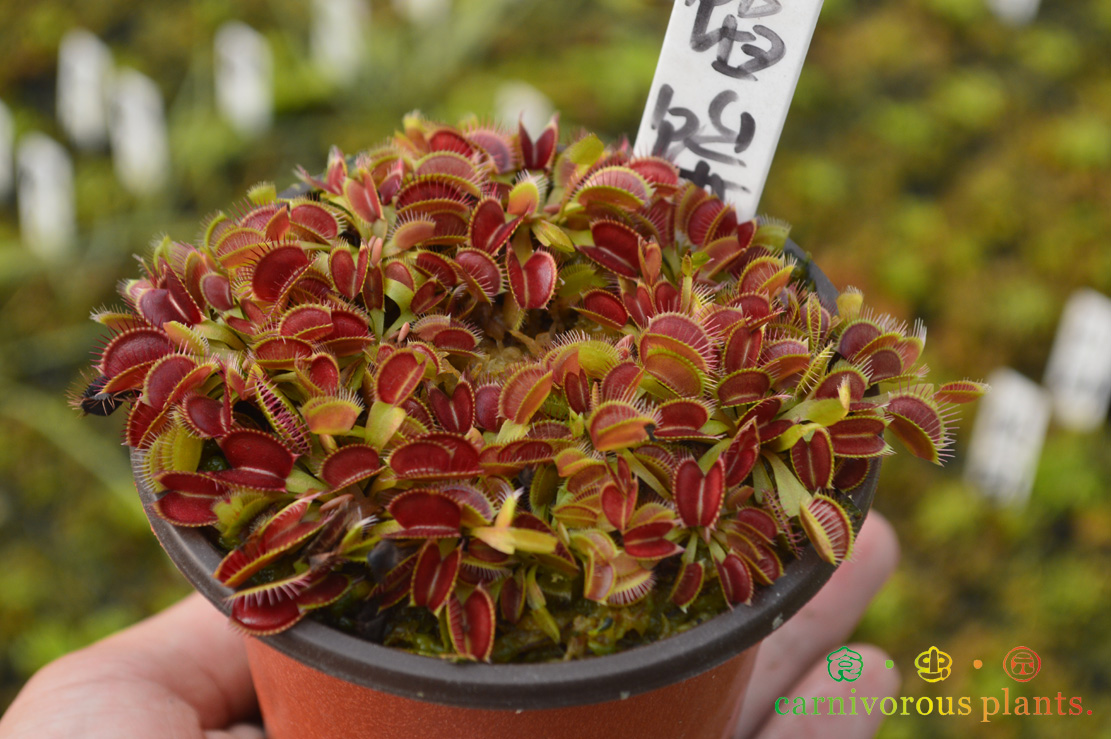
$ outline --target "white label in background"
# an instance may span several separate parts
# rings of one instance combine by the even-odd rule
[[[365,61],[370,19],[370,6],[363,0],[313,0],[313,19],[310,41],[311,54],[315,65],[324,78],[335,84],[346,85],[353,83],[361,71]]]
[[[1111,299],[1093,290],[1081,290],[1072,295],[1065,306],[1051,353],[1044,382],[1053,400],[1053,409],[1056,420],[1064,427],[1077,431],[1092,431],[1102,426],[1106,419],[1111,401]]]
[[[419,25],[428,25],[444,19],[450,13],[452,4],[451,0],[393,0],[392,4],[395,10],[410,21]]]
[[[110,136],[113,162],[118,179],[133,194],[142,195],[158,189],[165,184],[169,173],[169,155],[166,126],[161,91],[151,79],[134,70],[122,70],[116,75],[112,88]]]
[[[987,4],[996,17],[1003,22],[1013,26],[1019,26],[1028,24],[1035,19],[1040,5],[1040,0],[987,0]]]
[[[35,132],[25,136],[20,140],[17,152],[17,192],[20,229],[23,243],[31,251],[44,259],[58,260],[71,251],[75,238],[74,172],[69,154],[62,145],[43,134]]]
[[[108,119],[107,105],[109,84],[113,66],[112,54],[106,45],[90,32],[77,28],[66,34],[59,47],[56,97],[57,117],[63,129],[76,146],[83,149],[97,149],[107,142]]]
[[[1030,495],[1050,417],[1050,401],[1043,388],[1012,369],[1003,368],[994,371],[988,379],[990,390],[979,402],[964,473],[966,479],[981,489],[985,495],[1005,504],[1024,504]]]
[[[823,0],[675,0],[647,105],[636,140],[635,151],[667,156],[677,163],[684,177],[714,191],[717,195],[734,204],[741,219],[754,217]]]
[[[0,101],[0,200],[5,200],[10,196],[14,182],[13,150],[14,142],[14,122],[7,106]]]
[[[554,112],[554,105],[541,91],[529,84],[522,81],[514,81],[502,84],[495,93],[495,116],[498,123],[512,131],[516,131],[519,122],[523,123],[526,129],[533,138],[538,137],[550,120]]]
[[[228,21],[217,30],[214,43],[216,104],[220,113],[241,135],[252,136],[262,133],[270,127],[273,116],[273,62],[269,44],[264,36],[246,24],[236,21]]]

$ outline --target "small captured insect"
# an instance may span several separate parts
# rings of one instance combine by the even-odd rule
[[[108,381],[106,376],[101,375],[94,379],[83,392],[79,404],[81,411],[87,414],[102,416],[109,416],[126,401],[134,397],[134,391],[126,391],[114,393],[102,392]]]
[[[400,549],[392,541],[381,541],[367,554],[367,563],[376,581],[381,582],[385,580],[387,576],[404,558]]]

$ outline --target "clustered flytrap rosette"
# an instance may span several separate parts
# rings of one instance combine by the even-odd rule
[[[694,608],[718,610],[749,601],[756,586],[773,582],[807,538],[830,563],[848,557],[854,536],[842,495],[862,482],[873,460],[888,453],[886,428],[917,456],[939,463],[950,443],[950,406],[979,396],[979,383],[926,384],[919,360],[925,332],[861,310],[860,293],[845,292],[834,306],[823,306],[782,252],[787,230],[781,223],[738,220],[732,208],[679,176],[673,164],[583,135],[559,153],[555,120],[536,139],[472,122],[455,128],[410,117],[395,137],[349,162],[336,150],[306,197],[283,199],[268,184],[253,188],[240,215],[213,217],[196,245],[162,239],[140,278],[120,286],[130,310],[93,315],[111,331],[80,406],[104,414],[131,400],[125,443],[143,452],[158,515],[179,526],[213,526],[228,553],[213,575],[233,590],[232,621],[253,634],[281,632],[317,608],[357,630],[371,620],[380,639],[426,653],[489,661],[500,636],[516,635],[498,659],[518,657],[544,642],[565,657],[611,651]]]

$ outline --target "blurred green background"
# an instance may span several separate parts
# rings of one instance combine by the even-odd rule
[[[427,24],[415,22],[387,2],[372,1],[365,60],[350,84],[333,83],[310,58],[311,4],[292,0],[78,3],[42,0],[0,9],[0,98],[12,111],[17,137],[36,130],[65,142],[53,110],[58,43],[68,29],[84,27],[108,43],[117,65],[138,69],[156,82],[164,97],[171,154],[170,187],[137,198],[118,184],[108,152],[74,152],[79,239],[62,261],[44,261],[21,245],[14,197],[0,204],[0,691],[2,708],[38,666],[173,602],[188,590],[149,534],[118,439],[120,418],[79,420],[63,399],[99,334],[88,309],[113,302],[113,288],[154,235],[194,238],[203,215],[231,203],[257,180],[291,184],[295,164],[319,171],[333,142],[350,153],[380,140],[413,108],[449,121],[468,113],[491,118],[502,84],[526,81],[561,110],[563,133],[585,126],[610,138],[636,133],[671,4],[644,0],[457,0]],[[813,252],[836,284],[861,286],[870,302],[903,318],[923,317],[930,330],[926,357],[938,378],[980,377],[1007,365],[1040,382],[1064,300],[1085,285],[1111,295],[1111,4],[1103,0],[1044,3],[1036,23],[1018,29],[999,23],[979,0],[827,0],[762,202],[762,210],[795,223],[793,238]],[[891,651],[904,676],[903,695],[972,696],[1014,694],[1080,696],[1091,717],[897,718],[887,720],[881,736],[1111,736],[1111,459],[1108,428],[1082,435],[1051,427],[1030,501],[1023,508],[998,509],[960,479],[972,413],[968,412],[953,462],[943,470],[903,456],[885,464],[877,507],[893,520],[903,543],[903,562],[856,634]],[[274,126],[255,138],[242,137],[218,116],[213,99],[213,35],[230,19],[243,20],[267,37],[274,57]],[[1044,666],[1036,681],[1020,686],[1001,674],[1002,655],[1020,643],[1038,651]],[[914,676],[913,657],[933,644],[954,655],[954,676],[932,686]]]

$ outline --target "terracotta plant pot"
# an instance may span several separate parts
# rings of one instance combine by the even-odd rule
[[[750,606],[739,606],[687,632],[618,654],[563,663],[527,664],[458,664],[384,647],[335,630],[309,618],[279,635],[247,639],[248,657],[270,739],[460,737],[559,737],[717,738],[733,736],[760,642],[801,608],[835,571],[809,546],[801,558],[787,563],[785,574],[769,587],[758,588]],[[152,529],[180,571],[217,607],[227,612],[226,597],[232,592],[210,576],[223,555],[200,529],[173,527],[148,509]],[[874,496],[879,465],[874,464],[866,480],[850,496],[862,513],[854,524],[859,528]],[[154,494],[139,483],[141,498],[149,504]]]

